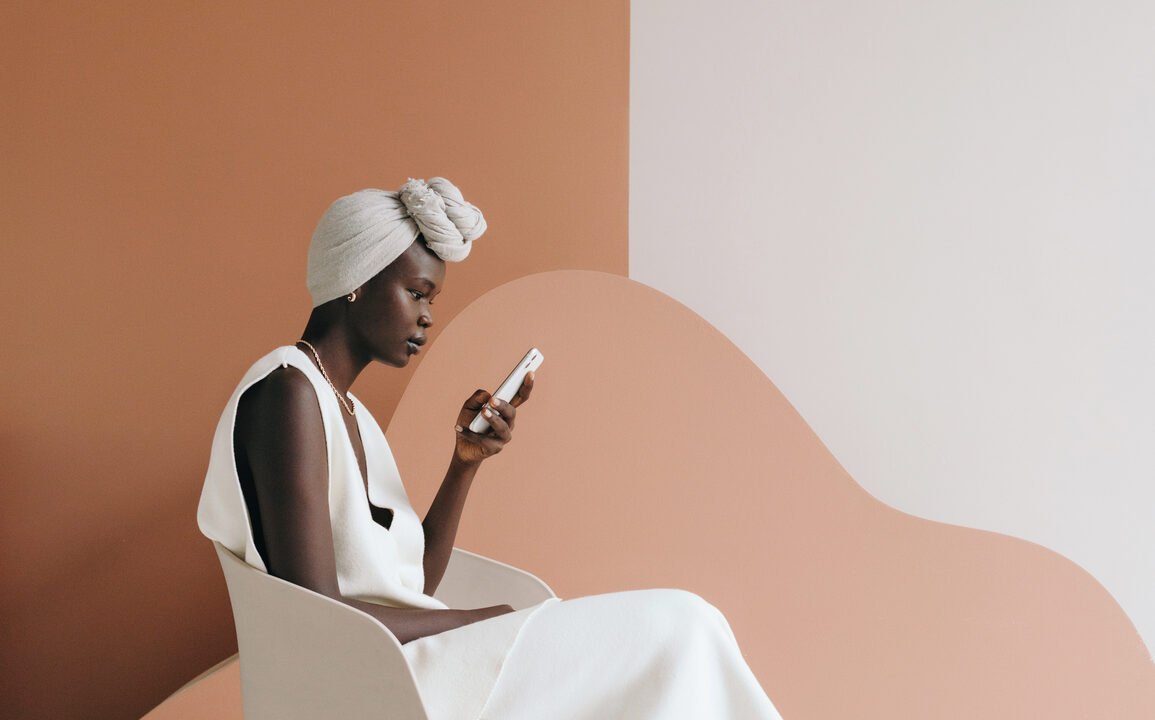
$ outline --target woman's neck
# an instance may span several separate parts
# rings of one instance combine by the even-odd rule
[[[360,358],[354,348],[355,343],[351,341],[343,325],[331,322],[315,309],[301,336],[303,340],[315,348],[317,358],[306,348],[299,344],[314,361],[318,361],[329,380],[339,392],[345,395],[359,374],[369,362],[368,358]]]

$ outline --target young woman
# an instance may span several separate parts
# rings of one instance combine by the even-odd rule
[[[411,508],[386,440],[375,420],[348,389],[371,362],[402,368],[420,351],[433,320],[431,305],[445,284],[445,262],[462,261],[486,227],[482,214],[446,179],[407,181],[397,193],[366,189],[335,201],[321,218],[310,244],[307,282],[315,304],[299,342],[275,350],[252,366],[232,395],[218,425],[198,515],[201,531],[253,566],[367,612],[388,627],[402,643],[431,716],[440,720],[602,719],[779,718],[747,666],[721,613],[693,594],[674,590],[637,591],[550,602],[515,613],[508,605],[453,611],[432,597],[446,567],[470,485],[484,460],[502,450],[512,435],[518,408],[531,396],[532,373],[511,402],[502,402],[480,389],[464,402],[455,423],[456,442],[446,475],[423,522]],[[491,426],[483,435],[466,426],[481,411]]]

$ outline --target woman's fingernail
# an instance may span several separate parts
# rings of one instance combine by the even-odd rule
[[[454,428],[456,432],[460,433],[464,431],[464,428],[460,425],[455,425]]]
[[[486,407],[483,411],[483,415],[486,417],[490,417],[492,416],[492,412],[490,408]]]

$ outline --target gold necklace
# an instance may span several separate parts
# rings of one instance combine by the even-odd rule
[[[297,341],[297,344],[302,344],[310,349],[316,361],[318,367],[326,381],[347,413],[352,416],[356,415],[352,404],[352,400],[345,397],[339,392],[329,377],[320,359],[318,352],[313,345],[302,339]]]

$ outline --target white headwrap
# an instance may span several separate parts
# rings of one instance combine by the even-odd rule
[[[398,257],[421,235],[428,246],[442,259],[449,262],[461,261],[469,254],[472,241],[484,234],[486,223],[480,210],[464,200],[460,191],[445,178],[434,177],[428,181],[410,179],[396,192],[367,189],[339,198],[324,213],[314,231],[308,254],[307,285],[316,306],[350,293],[381,271]]]

